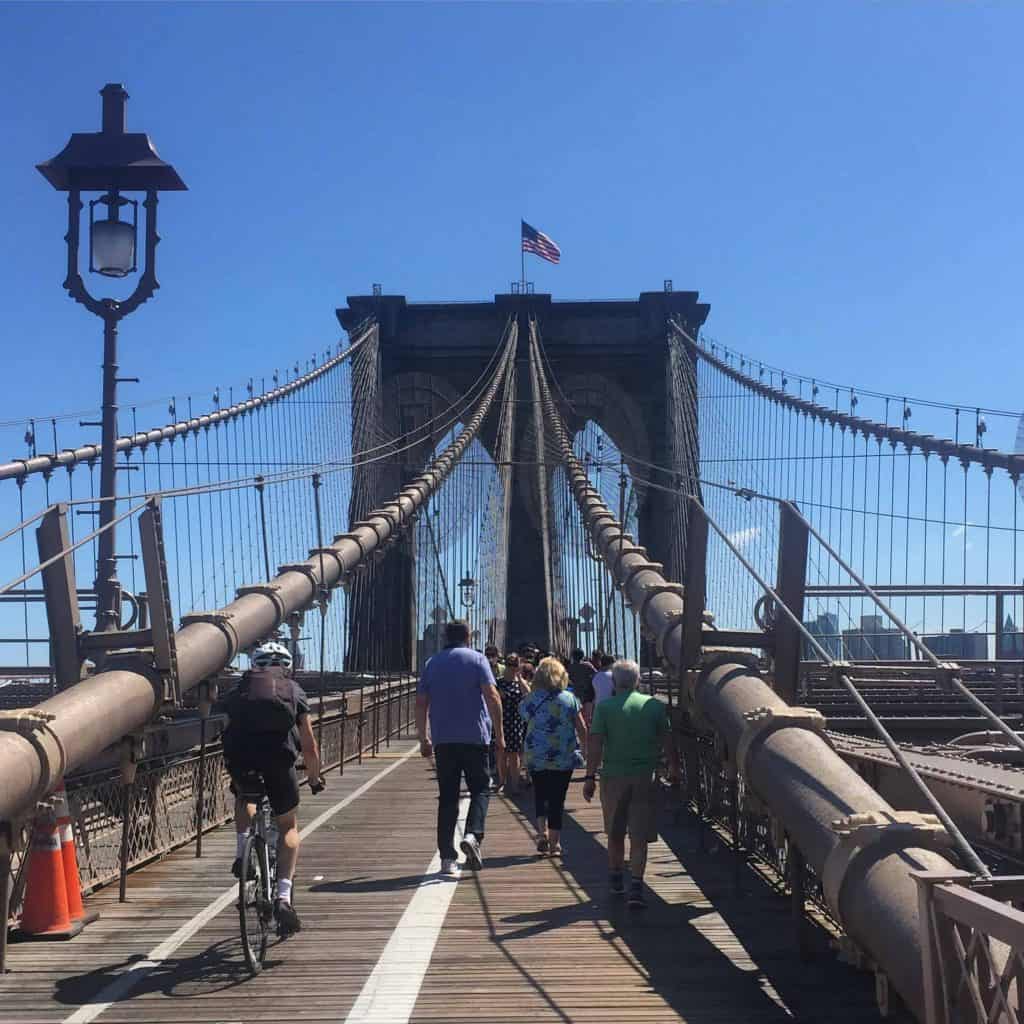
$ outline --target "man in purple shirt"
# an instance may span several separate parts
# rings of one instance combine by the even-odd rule
[[[469,647],[470,629],[466,621],[454,620],[445,626],[445,648],[429,659],[420,676],[417,700],[417,726],[421,755],[427,758],[434,755],[439,789],[437,840],[442,874],[457,878],[460,870],[454,844],[461,780],[465,776],[470,799],[465,832],[461,847],[469,867],[477,871],[483,866],[481,848],[489,799],[488,751],[493,727],[495,745],[500,755],[504,748],[501,703],[490,666],[485,656]],[[429,715],[430,739],[426,736]]]

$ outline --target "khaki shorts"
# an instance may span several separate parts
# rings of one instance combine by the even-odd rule
[[[600,792],[605,830],[610,838],[623,839],[628,832],[632,839],[646,839],[650,843],[658,838],[657,826],[655,782],[651,774],[624,776],[600,777]]]

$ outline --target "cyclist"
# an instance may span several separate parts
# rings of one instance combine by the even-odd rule
[[[223,749],[235,799],[236,853],[231,872],[239,878],[244,844],[256,808],[241,797],[245,790],[261,779],[280,832],[277,845],[277,885],[274,907],[280,933],[286,935],[299,931],[302,924],[292,904],[292,880],[300,844],[296,813],[300,798],[295,761],[301,748],[312,793],[323,788],[318,750],[310,721],[308,699],[299,685],[289,676],[293,658],[287,647],[273,640],[257,647],[250,656],[252,666],[224,703],[230,721],[223,737]]]

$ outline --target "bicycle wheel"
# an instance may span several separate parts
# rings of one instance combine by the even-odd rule
[[[273,911],[271,900],[269,879],[265,871],[265,858],[263,854],[263,841],[258,835],[250,835],[246,840],[241,861],[238,904],[243,952],[247,966],[254,974],[259,972],[266,954]]]

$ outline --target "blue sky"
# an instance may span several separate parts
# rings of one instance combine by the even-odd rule
[[[3,420],[91,406],[99,394],[100,324],[61,292],[65,204],[33,167],[61,149],[71,131],[98,128],[100,86],[122,80],[130,91],[129,128],[146,131],[192,189],[162,200],[159,295],[124,323],[122,371],[144,381],[125,387],[125,404],[170,394],[201,396],[305,358],[338,340],[333,308],[377,282],[412,299],[476,299],[506,290],[518,271],[518,219],[524,217],[560,242],[564,262],[557,268],[531,260],[530,278],[557,298],[633,297],[671,277],[677,289],[698,289],[713,308],[708,330],[724,343],[804,373],[899,392],[1009,409],[1020,408],[1021,134],[1023,7],[1013,4],[795,2],[661,5],[8,4],[0,6],[0,65],[6,100],[0,203],[7,241],[0,290],[8,387]],[[988,444],[1012,447],[1012,423],[995,423]]]

